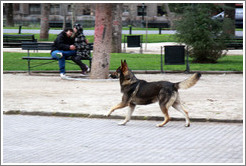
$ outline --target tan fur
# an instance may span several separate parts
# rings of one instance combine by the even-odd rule
[[[194,74],[190,77],[187,79],[183,81],[178,84],[179,89],[187,89],[191,87],[196,84],[199,79],[198,75],[197,74],[196,72],[195,74]]]

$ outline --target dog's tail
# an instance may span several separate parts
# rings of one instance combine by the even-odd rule
[[[181,82],[175,83],[175,87],[178,89],[187,89],[191,87],[196,84],[199,79],[200,79],[201,75],[201,73],[196,73],[192,75],[192,76],[185,80]]]

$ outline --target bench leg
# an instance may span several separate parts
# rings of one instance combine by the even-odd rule
[[[30,60],[28,60],[28,73],[30,76]]]

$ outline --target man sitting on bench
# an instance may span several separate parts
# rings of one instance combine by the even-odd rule
[[[61,78],[64,79],[66,78],[65,71],[65,59],[71,56],[76,56],[76,48],[74,44],[74,38],[72,37],[74,32],[72,28],[66,28],[58,35],[52,46],[51,55],[52,57],[58,59],[59,63],[60,73]],[[81,64],[80,62],[76,62],[81,60],[75,58],[70,58],[77,64]]]

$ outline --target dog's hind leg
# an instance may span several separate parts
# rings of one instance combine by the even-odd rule
[[[133,113],[136,106],[135,104],[130,104],[129,107],[130,107],[128,111],[124,121],[119,123],[119,125],[124,125],[129,121],[130,121],[132,113]]]
[[[182,113],[185,117],[186,122],[185,126],[188,127],[190,126],[190,120],[188,115],[188,111],[186,111],[178,99],[173,105],[174,108],[178,111]]]
[[[167,123],[169,122],[170,118],[169,117],[168,110],[165,106],[161,106],[161,111],[162,111],[164,115],[164,119],[163,123],[155,125],[158,127],[162,127]]]
[[[166,97],[170,94],[166,93],[161,93],[159,96],[159,103],[161,110],[162,111],[164,115],[164,119],[163,123],[159,124],[157,124],[157,127],[162,127],[167,123],[168,123],[170,119],[169,117],[168,110],[173,104],[176,101],[177,97],[177,92],[175,92],[171,94],[169,98]]]
[[[123,108],[127,106],[128,106],[128,105],[122,102],[117,105],[111,108],[111,109],[106,116],[110,116],[112,112],[116,110],[117,109]]]

